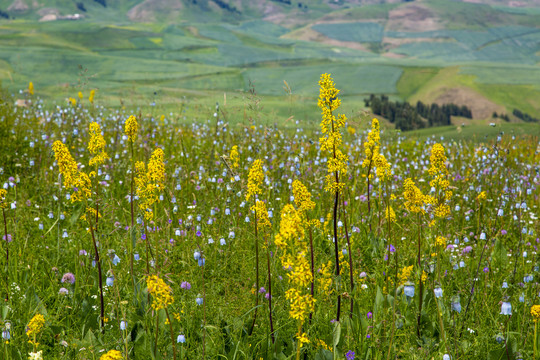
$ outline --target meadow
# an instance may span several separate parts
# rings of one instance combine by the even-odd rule
[[[475,124],[469,134],[468,126],[402,134],[362,112],[352,112],[330,78],[316,76],[305,86],[315,89],[307,120],[297,115],[297,101],[291,96],[282,113],[268,112],[268,105],[254,92],[245,93],[238,108],[217,104],[209,111],[185,98],[177,112],[163,112],[159,104],[144,109],[108,107],[101,92],[72,93],[70,100],[54,106],[32,85],[22,92],[28,107],[14,107],[14,99],[4,91],[0,108],[0,172],[2,220],[0,257],[2,264],[0,324],[3,341],[1,352],[3,359],[348,359],[532,359],[538,356],[537,322],[540,318],[538,275],[540,155],[538,134],[511,124]]]

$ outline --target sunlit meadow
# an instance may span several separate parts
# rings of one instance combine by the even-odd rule
[[[232,122],[222,107],[192,120],[179,113],[144,115],[134,109],[106,109],[99,105],[99,92],[75,93],[62,107],[45,104],[32,84],[24,91],[27,107],[14,107],[12,99],[4,95],[0,108],[0,179],[1,237],[0,324],[2,335],[1,359],[471,359],[532,359],[538,356],[537,322],[540,318],[538,245],[539,241],[540,151],[538,138],[503,134],[489,142],[458,142],[432,137],[420,142],[385,127],[383,122],[366,116],[359,125],[340,113],[339,86],[325,73],[319,80],[320,119],[309,119],[321,127],[298,122],[294,128],[259,124],[256,106],[247,107],[252,115]]]

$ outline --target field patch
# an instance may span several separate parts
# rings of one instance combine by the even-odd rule
[[[250,80],[254,83],[258,92],[266,94],[275,95],[285,94],[283,88],[285,79],[290,86],[294,94],[307,95],[317,94],[317,78],[317,73],[322,73],[327,72],[332,74],[336,81],[340,83],[341,93],[345,96],[375,93],[379,94],[384,93],[396,93],[396,84],[402,73],[401,69],[397,67],[380,65],[347,65],[327,64],[329,65],[309,66],[305,66],[300,68],[251,69],[243,73],[246,83]]]
[[[317,31],[330,38],[341,41],[354,42],[381,42],[383,37],[384,29],[381,24],[372,22],[354,22],[350,23],[341,23],[319,24],[313,25],[312,28]]]

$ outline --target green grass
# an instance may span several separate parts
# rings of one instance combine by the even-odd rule
[[[342,41],[361,42],[381,42],[383,36],[384,30],[383,26],[378,23],[366,22],[353,22],[351,23],[321,24],[319,24],[312,26],[313,30],[317,31],[330,38]]]
[[[406,100],[420,89],[432,78],[438,73],[438,68],[409,67],[405,67],[401,76],[398,81],[396,85],[396,89],[400,97]]]

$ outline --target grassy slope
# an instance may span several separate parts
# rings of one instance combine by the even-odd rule
[[[254,82],[256,91],[262,95],[263,113],[267,122],[282,121],[290,115],[307,120],[318,117],[318,110],[313,106],[317,92],[317,82],[320,72],[331,72],[344,97],[345,112],[351,117],[363,108],[363,96],[372,92],[389,94],[402,100],[431,102],[445,89],[453,87],[466,87],[505,107],[509,113],[516,108],[540,117],[538,78],[538,65],[477,63],[473,61],[462,65],[448,62],[441,56],[423,59],[390,59],[362,51],[282,38],[290,30],[271,24],[251,21],[225,25],[142,23],[131,23],[117,20],[114,25],[94,21],[38,23],[23,21],[0,22],[0,81],[12,91],[26,87],[28,81],[33,81],[40,96],[60,101],[80,90],[99,89],[97,98],[102,104],[146,107],[155,99],[163,113],[176,109],[182,97],[188,97],[197,109],[211,109],[216,100],[228,93],[228,102],[236,117],[243,118],[246,103],[244,91],[248,90],[250,79]],[[514,23],[528,25],[540,15],[534,12],[512,13],[480,5],[432,0],[428,3],[450,27],[475,31],[485,24],[491,25],[498,20],[507,25]],[[327,21],[369,19],[386,20],[389,11],[401,5],[390,4],[381,6],[374,5],[331,12],[322,18]],[[293,90],[294,113],[283,89],[285,79]],[[480,10],[481,23],[463,12]],[[79,65],[88,72],[82,74]],[[156,111],[156,107],[148,107],[149,111]]]

